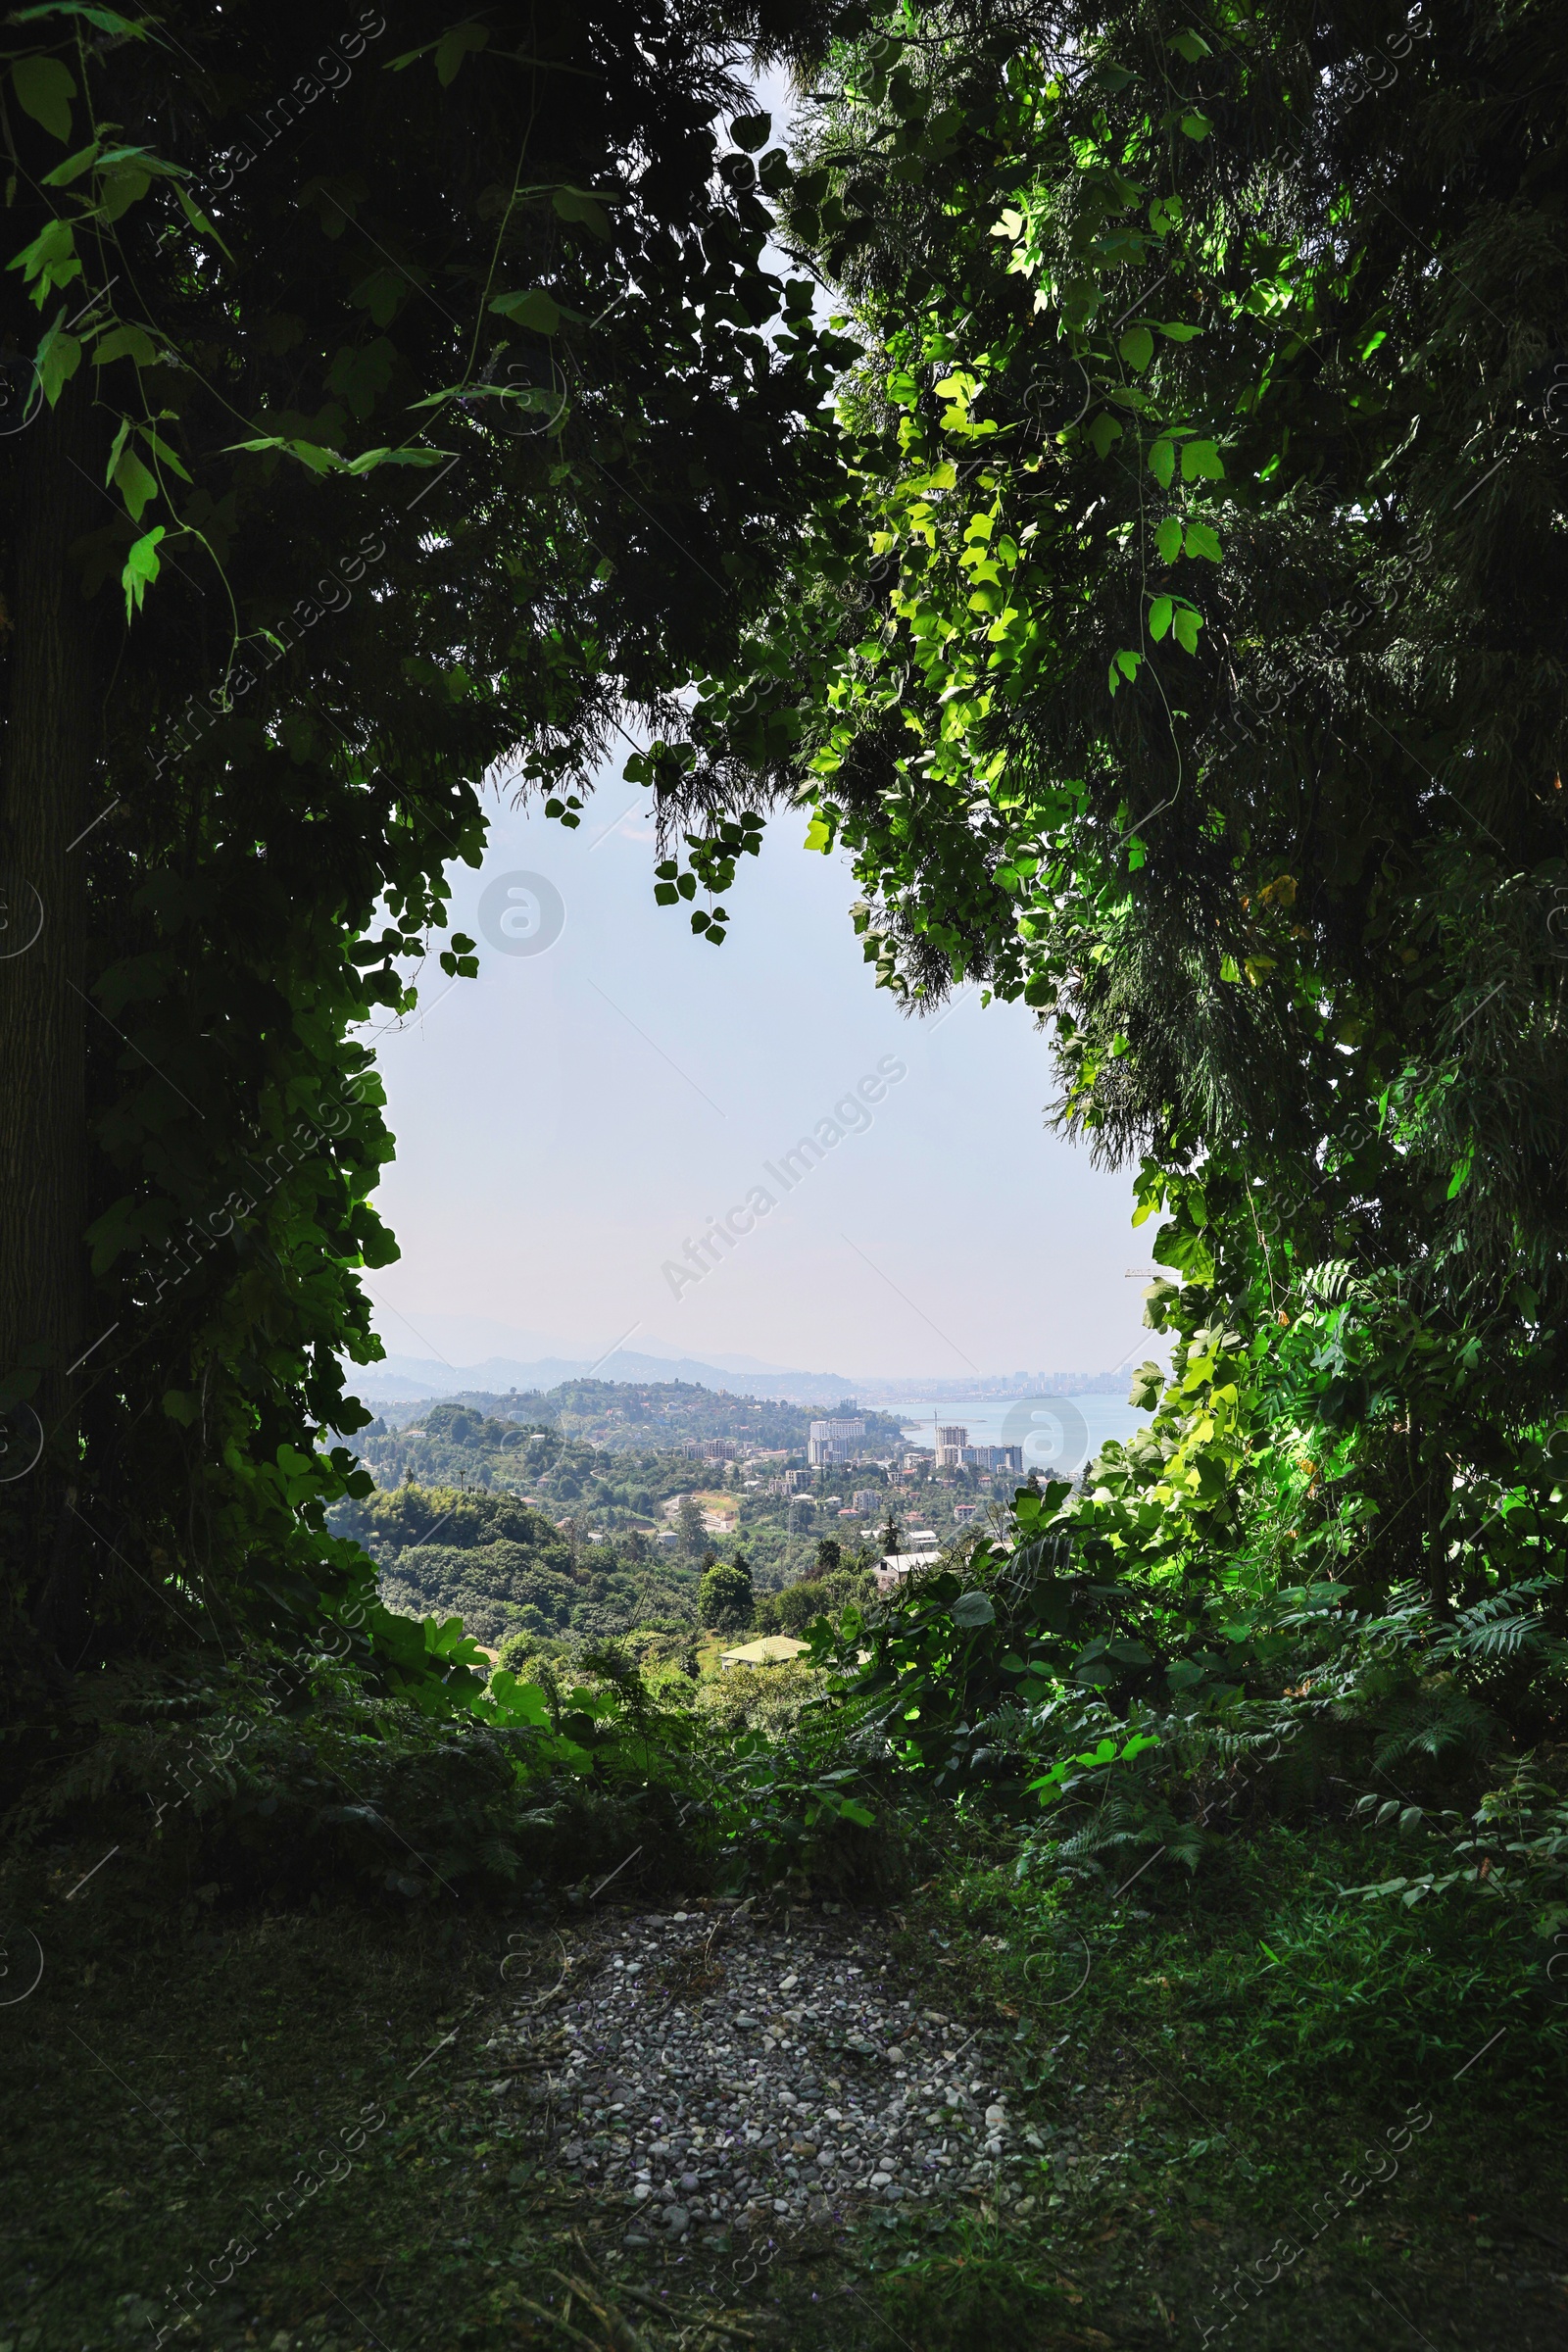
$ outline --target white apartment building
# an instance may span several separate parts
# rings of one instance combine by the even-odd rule
[[[850,1462],[855,1459],[864,1441],[865,1425],[862,1418],[812,1421],[808,1430],[808,1463],[813,1469]]]

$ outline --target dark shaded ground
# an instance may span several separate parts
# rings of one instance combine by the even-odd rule
[[[1495,2065],[1530,2028],[1511,2011],[1499,2045],[1464,2073],[1434,2055],[1404,2082],[1405,2044],[1350,2035],[1325,2080],[1280,2061],[1271,2024],[1304,2014],[1305,1997],[1269,2009],[1157,1915],[1135,1923],[1142,1941],[1063,1997],[1075,1972],[1021,1941],[1000,1886],[960,1871],[872,1924],[913,1990],[1011,2041],[1019,2096],[1057,2123],[1032,2215],[1009,2223],[980,2194],[914,2222],[891,2211],[850,2228],[805,2229],[772,2251],[740,2234],[624,2252],[627,2208],[540,2165],[548,2107],[498,2093],[480,2046],[517,2007],[520,1967],[553,1950],[544,1917],[402,1926],[341,1913],[208,1920],[196,1904],[176,1932],[126,1916],[109,1872],[66,1904],[78,1869],[59,1855],[48,1886],[8,1881],[6,2006],[0,2006],[0,2352],[70,2352],[148,2345],[187,2308],[170,2343],[195,2351],[431,2352],[445,2346],[759,2344],[939,2352],[1006,2346],[1466,2347],[1542,2352],[1568,2344],[1568,2214],[1560,2103],[1540,2074]],[[19,1999],[34,1969],[28,1925],[43,1948],[43,1979]],[[1477,2000],[1472,2046],[1486,2045],[1492,2014]],[[234,2266],[208,2299],[187,2283]],[[1348,2172],[1337,2216],[1322,2201]]]

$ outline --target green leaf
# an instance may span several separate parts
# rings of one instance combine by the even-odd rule
[[[1224,470],[1216,445],[1212,440],[1197,439],[1185,442],[1182,451],[1182,472],[1184,483],[1203,478],[1224,479]]]
[[[611,233],[609,219],[599,202],[587,192],[570,186],[560,186],[553,191],[552,202],[557,215],[564,220],[582,222],[597,237],[608,240]]]
[[[1184,606],[1175,611],[1173,625],[1174,636],[1183,649],[1190,654],[1196,654],[1199,632],[1202,625],[1202,616],[1190,607]]]
[[[65,384],[75,372],[81,359],[81,346],[78,339],[65,332],[62,323],[66,313],[62,310],[55,323],[41,339],[35,359],[38,380],[45,399],[52,408],[57,403]]]
[[[827,854],[832,844],[832,828],[822,816],[814,816],[809,824],[804,845],[807,850]]]
[[[1152,356],[1153,338],[1147,326],[1137,325],[1130,329],[1121,337],[1118,348],[1121,357],[1134,372],[1140,372],[1149,366]]]
[[[363,419],[370,416],[379,396],[386,391],[391,381],[398,354],[390,339],[380,335],[367,345],[340,346],[325,378],[327,389],[347,400],[356,416]]]
[[[1181,117],[1181,128],[1188,137],[1196,141],[1200,141],[1208,136],[1213,127],[1211,119],[1201,112],[1194,110]]]
[[[1202,331],[1200,327],[1186,322],[1177,321],[1160,324],[1158,330],[1162,336],[1179,343],[1186,343],[1195,340]]]
[[[179,179],[172,180],[173,192],[191,224],[198,232],[211,240],[232,263],[235,258],[219,233],[193,200]]]
[[[1196,63],[1212,53],[1209,46],[1196,30],[1188,28],[1169,37],[1169,45],[1189,63]]]
[[[1161,437],[1154,442],[1150,452],[1148,461],[1149,468],[1162,488],[1168,488],[1173,480],[1175,462],[1175,444],[1170,438]]]
[[[40,309],[51,287],[62,287],[82,275],[82,265],[74,250],[73,225],[68,220],[56,218],[47,221],[37,237],[12,257],[7,269],[22,269],[25,282],[37,278],[41,281],[34,287],[32,299]]]
[[[967,1629],[973,1629],[992,1624],[995,1620],[995,1607],[989,1596],[983,1592],[973,1591],[961,1594],[953,1604],[952,1613],[955,1623]]]
[[[91,0],[42,0],[42,4],[18,11],[12,21],[23,24],[48,17],[78,17],[114,37],[147,39],[146,20],[131,22],[113,10],[91,4]]]
[[[18,100],[24,112],[64,144],[71,136],[71,103],[76,94],[76,85],[70,72],[58,59],[40,54],[18,59],[12,68],[12,79]]]
[[[559,305],[548,292],[539,287],[526,290],[505,293],[493,299],[488,307],[492,311],[545,336],[553,336],[559,328],[561,314]]]
[[[151,449],[160,462],[167,466],[181,479],[189,483],[192,477],[181,461],[151,425],[140,425],[137,429],[142,439]]]
[[[1162,640],[1170,629],[1173,612],[1173,600],[1168,596],[1159,596],[1153,600],[1151,608],[1149,625],[1151,637],[1157,643]]]
[[[1180,518],[1168,515],[1158,525],[1155,532],[1156,548],[1162,560],[1167,564],[1175,562],[1181,553],[1183,533]]]
[[[443,87],[450,86],[467,55],[479,51],[487,45],[489,38],[488,27],[469,21],[453,27],[443,34],[435,46],[435,58],[438,79]]]
[[[131,616],[131,607],[141,612],[141,602],[158,575],[158,543],[166,533],[161,521],[156,528],[144,532],[124,560],[124,570],[120,576],[120,584],[124,590],[124,618]]]
[[[1222,560],[1221,544],[1211,527],[1200,520],[1188,523],[1185,540],[1186,552],[1190,558],[1203,558],[1217,563]]]
[[[401,302],[412,289],[410,273],[388,267],[373,270],[352,290],[349,298],[352,305],[368,311],[373,322],[380,328],[390,324]]]
[[[74,180],[97,160],[101,152],[101,141],[95,139],[86,147],[78,151],[49,172],[43,175],[42,184],[46,186],[66,186]]]
[[[1103,459],[1113,445],[1123,437],[1123,427],[1106,412],[1102,412],[1094,419],[1089,428],[1088,437],[1098,456]]]
[[[416,447],[392,448],[384,447],[365,452],[346,465],[334,451],[323,453],[352,475],[362,476],[385,465],[429,467],[449,463],[457,453],[445,450]],[[312,446],[308,444],[291,445],[301,455]]]
[[[127,446],[122,448],[110,479],[120,491],[133,520],[139,521],[146,505],[158,495],[158,486],[155,478],[132,449]]]
[[[771,132],[771,117],[765,113],[737,118],[730,125],[730,134],[736,145],[749,153],[759,152],[765,144]]]
[[[150,366],[156,362],[157,350],[150,336],[140,326],[121,325],[112,329],[95,344],[92,354],[93,367],[101,368],[120,358],[130,357],[137,366]]]

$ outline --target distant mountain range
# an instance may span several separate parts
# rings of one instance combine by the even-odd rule
[[[441,1359],[390,1353],[375,1366],[347,1366],[350,1389],[369,1404],[403,1402],[476,1393],[503,1396],[510,1391],[546,1391],[582,1378],[642,1384],[676,1381],[794,1403],[831,1406],[850,1396],[869,1407],[1006,1396],[1124,1392],[1130,1376],[1123,1370],[1098,1374],[1021,1371],[979,1378],[897,1380],[804,1371],[767,1365],[750,1357],[725,1355],[711,1361],[616,1349],[598,1361],[553,1354],[527,1361],[496,1355],[478,1362],[458,1365]]]

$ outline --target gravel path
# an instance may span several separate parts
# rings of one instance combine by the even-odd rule
[[[499,2096],[516,2090],[536,2108],[552,2169],[626,2210],[626,2243],[791,2231],[807,2223],[841,2222],[877,2205],[923,2207],[980,2191],[1022,2218],[1042,2199],[1041,2152],[1066,2153],[1051,2128],[1014,2115],[1001,2087],[1004,2040],[923,2005],[889,1963],[875,1921],[796,1911],[777,1921],[752,1920],[748,1905],[706,1904],[699,1910],[647,1913],[571,1930],[518,1988],[524,1997],[483,2049]]]

